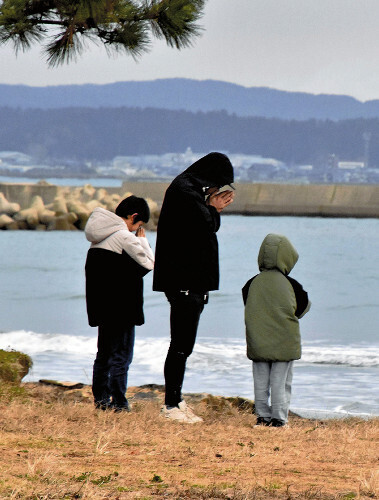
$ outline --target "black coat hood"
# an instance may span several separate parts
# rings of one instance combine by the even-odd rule
[[[215,152],[211,152],[194,163],[183,172],[182,175],[188,175],[197,180],[202,186],[213,187],[220,187],[231,184],[234,180],[234,176],[232,164],[227,156],[221,153]]]
[[[166,192],[159,219],[157,233],[153,289],[157,291],[176,292],[183,290],[190,290],[196,292],[205,292],[218,289],[219,285],[219,266],[218,245],[216,233],[220,226],[220,215],[216,208],[206,203],[205,187],[220,187],[233,182],[233,168],[228,157],[220,153],[210,153],[193,164],[173,180]]]

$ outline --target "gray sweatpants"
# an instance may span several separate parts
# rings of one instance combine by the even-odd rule
[[[288,362],[253,362],[253,373],[255,401],[255,409],[257,416],[269,419],[274,418],[287,423],[291,392],[291,387],[293,372],[293,361]],[[271,398],[271,404],[268,403]]]

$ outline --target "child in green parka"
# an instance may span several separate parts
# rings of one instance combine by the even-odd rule
[[[301,358],[301,340],[299,326],[299,319],[310,309],[310,302],[307,294],[299,283],[288,276],[298,260],[299,255],[289,240],[284,236],[276,234],[268,234],[263,241],[258,256],[258,264],[260,273],[249,280],[242,290],[243,298],[245,305],[245,317],[247,348],[247,357],[253,361],[253,371],[255,402],[255,408],[257,416],[257,425],[281,427],[287,424],[290,399],[293,368],[293,361]]]

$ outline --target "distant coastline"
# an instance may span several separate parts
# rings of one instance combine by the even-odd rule
[[[236,185],[235,201],[226,211],[226,213],[248,215],[266,215],[279,216],[283,215],[298,216],[339,217],[379,218],[379,185],[315,184],[302,185],[286,184],[241,183]],[[52,203],[55,197],[60,195],[64,190],[66,186],[59,186],[43,182],[37,183],[10,183],[2,182],[0,186],[0,190],[10,202],[20,203],[21,208],[27,208],[34,196],[41,196],[45,203]],[[106,187],[109,193],[122,194],[130,192],[138,196],[149,197],[161,205],[168,182],[126,182],[120,187]]]

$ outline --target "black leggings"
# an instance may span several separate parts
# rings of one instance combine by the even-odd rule
[[[181,392],[185,373],[186,361],[192,352],[194,347],[200,316],[203,310],[208,297],[207,293],[187,292],[180,292],[174,294],[166,293],[166,296],[171,306],[170,322],[171,332],[171,341],[164,367],[165,385],[165,404],[168,406],[177,406],[182,400]]]

